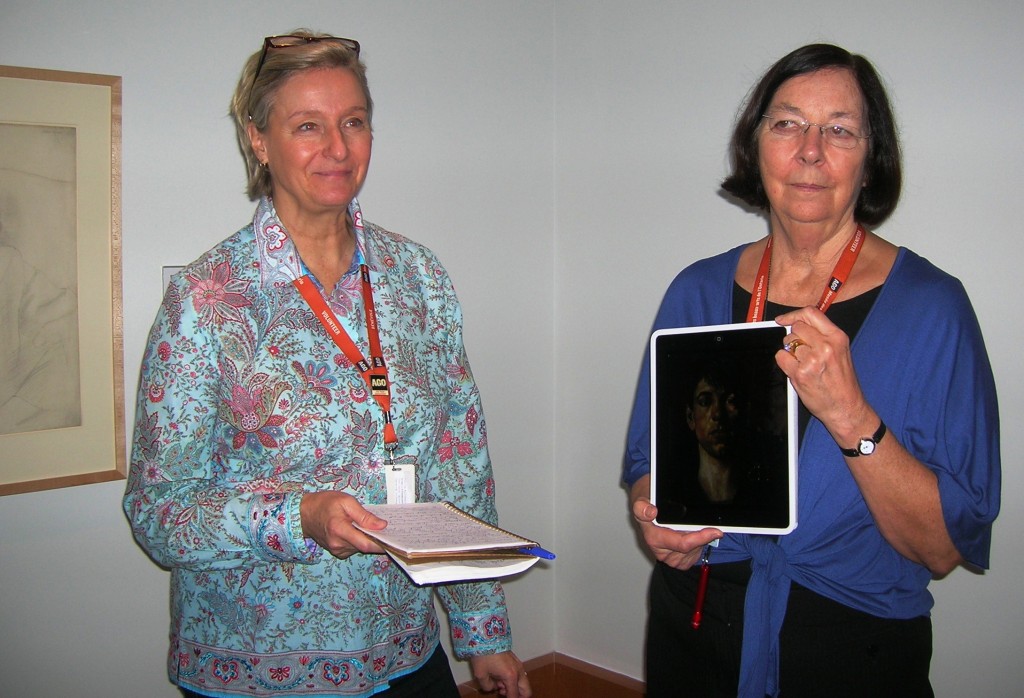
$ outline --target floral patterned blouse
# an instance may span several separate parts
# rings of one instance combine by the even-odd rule
[[[291,282],[305,271],[269,199],[259,201],[253,222],[174,276],[153,326],[142,363],[125,508],[135,537],[156,562],[171,569],[171,620],[168,671],[172,682],[209,696],[253,695],[366,696],[386,689],[389,680],[418,669],[438,644],[439,628],[430,587],[417,587],[385,556],[357,554],[340,561],[303,537],[298,506],[304,491],[347,491],[365,504],[386,502],[381,410],[357,370],[333,343]],[[358,240],[354,264],[326,300],[365,356],[369,356],[358,263],[369,266],[385,359],[392,381],[392,413],[400,442],[395,461],[415,463],[418,501],[447,500],[485,520],[496,522],[493,481],[481,404],[463,347],[461,310],[448,275],[431,251],[363,220],[357,201],[349,207]],[[512,643],[501,584],[490,581],[436,587],[447,610],[457,656],[509,651]]]

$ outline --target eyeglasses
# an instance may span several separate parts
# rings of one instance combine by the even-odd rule
[[[870,135],[861,135],[852,127],[840,124],[819,124],[807,121],[792,114],[764,114],[761,119],[767,119],[769,129],[773,134],[786,139],[791,139],[805,134],[811,126],[818,128],[826,143],[839,148],[848,149],[855,148],[860,140],[867,140]]]
[[[252,98],[252,93],[263,66],[271,49],[283,49],[309,45],[313,43],[326,42],[336,42],[353,52],[358,60],[360,52],[360,43],[353,39],[329,36],[280,35],[265,37],[262,51],[253,76],[250,88],[249,102]]]

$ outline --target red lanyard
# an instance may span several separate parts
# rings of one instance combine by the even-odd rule
[[[861,249],[863,240],[866,234],[862,226],[858,225],[850,243],[843,252],[832,273],[831,277],[818,302],[817,308],[823,312],[829,307],[848,278]],[[765,306],[767,302],[768,280],[770,267],[773,238],[769,236],[759,267],[752,293],[747,318],[747,322],[757,322],[763,319]],[[712,545],[706,545],[703,550],[700,562],[701,567],[691,624],[694,629],[698,629],[701,623],[703,607],[708,584],[710,566],[709,559]]]
[[[384,445],[390,458],[399,443],[390,412],[391,404],[390,381],[386,365],[383,358],[378,324],[368,266],[363,263],[360,268],[367,332],[370,349],[370,361],[366,360],[327,304],[319,290],[308,275],[296,279],[293,283],[320,322],[339,348],[362,375],[375,399],[384,413]]]
[[[829,307],[848,278],[862,247],[862,243],[866,234],[862,226],[858,225],[853,237],[838,261],[816,307],[823,312]],[[769,237],[760,264],[752,292],[747,318],[748,323],[762,321],[764,314],[764,307],[767,302],[768,281],[773,241],[773,237]]]

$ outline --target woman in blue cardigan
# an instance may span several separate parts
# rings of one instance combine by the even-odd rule
[[[630,425],[624,479],[630,489],[633,516],[657,562],[651,581],[647,666],[648,696],[930,696],[931,624],[929,582],[961,565],[988,567],[992,523],[998,511],[1000,479],[998,417],[994,382],[977,320],[961,283],[907,249],[895,246],[870,231],[894,211],[901,189],[900,151],[890,104],[876,72],[867,59],[821,43],[797,49],[771,67],[752,92],[736,125],[731,150],[732,172],[722,185],[729,194],[767,213],[769,236],[685,268],[669,287],[656,318],[655,329],[774,319],[792,330],[775,358],[800,397],[798,528],[786,536],[726,534],[714,528],[683,532],[654,525],[657,510],[650,500],[650,371],[645,361]],[[699,629],[691,628],[703,550],[717,540]]]

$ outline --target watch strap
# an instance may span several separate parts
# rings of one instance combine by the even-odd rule
[[[844,448],[840,447],[840,451],[846,456],[851,457],[858,457],[862,455],[860,445],[867,441],[877,445],[886,433],[887,429],[884,421],[880,420],[879,426],[872,436],[862,438],[857,448]]]

